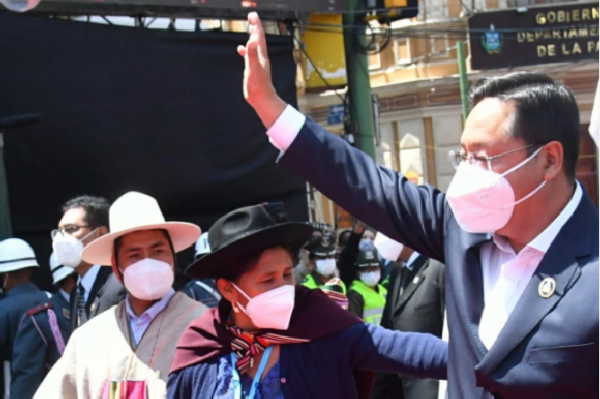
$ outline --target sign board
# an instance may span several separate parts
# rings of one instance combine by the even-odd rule
[[[590,58],[598,59],[598,2],[547,7],[540,7],[480,13],[469,18],[469,29],[471,56],[471,68],[477,70],[561,62],[567,62]]]

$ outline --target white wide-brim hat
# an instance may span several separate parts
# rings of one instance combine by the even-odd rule
[[[166,222],[156,199],[148,195],[137,192],[128,192],[114,201],[109,210],[109,233],[98,238],[87,244],[82,253],[82,259],[90,264],[110,265],[114,249],[114,242],[117,238],[136,231],[161,229],[168,231],[175,252],[179,252],[188,248],[195,243],[201,233],[200,228],[195,224],[183,222]]]
[[[0,273],[4,273],[31,267],[39,267],[34,251],[26,241],[18,238],[9,238],[4,240],[0,241]]]

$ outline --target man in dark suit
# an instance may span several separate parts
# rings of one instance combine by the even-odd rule
[[[245,58],[244,95],[267,129],[270,141],[284,153],[279,160],[280,164],[311,182],[322,193],[377,230],[446,265],[446,302],[449,333],[448,394],[450,398],[598,398],[598,211],[574,177],[579,148],[579,114],[573,93],[544,74],[515,73],[481,82],[472,90],[471,101],[474,106],[465,123],[460,151],[456,152],[457,170],[447,194],[431,187],[415,185],[394,171],[378,167],[370,157],[329,133],[281,100],[272,84],[265,37],[258,15],[251,13],[248,17],[250,36],[246,46],[238,46],[238,53]]]
[[[89,264],[80,259],[83,248],[86,244],[108,232],[108,215],[109,203],[105,198],[83,195],[67,201],[63,206],[63,215],[58,224],[58,228],[52,231],[53,249],[59,263],[66,266],[74,268],[79,277],[77,284],[71,295],[70,301],[71,307],[71,319],[73,329],[81,325],[91,318],[109,308],[124,298],[126,292],[121,283],[115,278],[110,267]]]
[[[386,245],[396,245],[398,256],[394,260],[387,259],[390,271],[387,297],[381,324],[384,328],[403,331],[426,332],[442,337],[444,314],[444,265],[437,261],[426,257],[405,246],[378,233],[375,242],[376,247],[385,258],[387,252],[377,244]],[[436,399],[438,395],[438,381],[430,379],[416,379],[406,376],[387,374],[377,375],[372,395],[372,399]],[[382,244],[383,239],[388,242]]]

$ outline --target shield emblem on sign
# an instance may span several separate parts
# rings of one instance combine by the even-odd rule
[[[502,37],[500,32],[496,31],[494,25],[492,24],[487,32],[485,32],[481,40],[482,41],[482,45],[488,54],[497,54],[501,52],[502,44]]]

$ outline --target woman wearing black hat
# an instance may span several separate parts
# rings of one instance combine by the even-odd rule
[[[191,323],[179,342],[168,384],[168,398],[182,398],[347,398],[368,397],[371,371],[411,374],[418,377],[442,379],[446,376],[447,345],[430,334],[394,332],[364,322],[332,302],[323,291],[294,286],[293,276],[294,254],[311,235],[311,227],[305,224],[289,222],[281,204],[262,204],[232,211],[216,222],[209,231],[211,253],[190,266],[187,272],[195,277],[214,277],[223,298],[216,309],[212,309]]]

